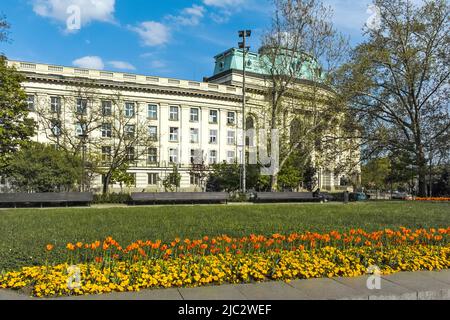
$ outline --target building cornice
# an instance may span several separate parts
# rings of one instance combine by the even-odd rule
[[[84,69],[16,61],[8,61],[8,64],[14,67],[25,76],[28,81],[44,83],[56,83],[74,86],[89,86],[109,89],[148,92],[164,94],[171,94],[200,97],[210,99],[216,99],[237,102],[242,101],[242,89],[238,87],[211,83],[165,78],[113,72],[100,70]]]

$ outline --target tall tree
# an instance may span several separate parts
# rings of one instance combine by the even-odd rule
[[[355,120],[361,124],[366,156],[380,154],[405,152],[411,155],[414,160],[411,164],[417,167],[419,186],[419,196],[426,196],[427,163],[435,161],[433,157],[447,153],[450,148],[449,132],[450,128],[449,102],[450,98],[450,38],[449,34],[450,26],[449,3],[444,0],[426,0],[418,6],[413,1],[401,0],[377,0],[373,2],[379,9],[380,28],[367,28],[366,33],[368,39],[355,49],[351,63],[345,66],[344,71],[347,75],[345,82],[339,87],[346,90],[355,112]]]
[[[332,11],[319,0],[274,0],[275,10],[271,29],[263,35],[261,51],[261,65],[268,75],[266,79],[267,85],[267,98],[269,105],[270,129],[280,131],[280,170],[287,163],[293,153],[300,149],[310,155],[314,152],[317,139],[322,139],[330,128],[339,128],[338,123],[346,106],[334,96],[330,86],[335,72],[345,59],[348,52],[348,41],[334,29],[332,22]],[[276,191],[278,183],[278,174],[274,174],[271,179],[272,190]],[[319,162],[319,153],[316,153],[315,162]],[[305,161],[309,157],[302,157]],[[292,130],[296,131],[293,136]]]
[[[15,152],[28,141],[30,137],[34,135],[35,127],[34,121],[28,117],[29,113],[27,102],[27,97],[25,92],[21,86],[21,83],[24,79],[22,75],[16,71],[16,69],[8,66],[6,57],[0,55],[0,170],[6,165],[11,156]]]

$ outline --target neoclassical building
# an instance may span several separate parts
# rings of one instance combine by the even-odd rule
[[[125,73],[8,60],[8,65],[13,66],[25,76],[26,80],[23,84],[28,96],[28,106],[38,126],[34,141],[44,143],[76,147],[84,144],[85,152],[98,154],[105,163],[120,152],[130,153],[129,173],[135,174],[135,184],[130,191],[165,191],[162,182],[176,164],[181,175],[180,191],[201,191],[202,187],[196,176],[192,174],[192,161],[196,151],[200,149],[206,164],[241,161],[243,143],[239,131],[242,127],[242,75],[243,65],[242,52],[238,49],[231,49],[217,56],[214,74],[202,82]],[[247,122],[258,128],[264,128],[268,121],[265,92],[265,76],[258,65],[258,53],[249,53],[247,61],[248,93]],[[318,188],[332,191],[346,188],[344,173],[334,174],[332,164],[318,168]],[[93,176],[90,186],[93,191],[101,192],[103,176]],[[299,80],[301,85],[308,86],[308,77]],[[133,139],[137,144],[128,146],[126,142]],[[112,190],[119,188],[118,184],[110,186]],[[354,158],[360,155],[356,153],[347,155]]]

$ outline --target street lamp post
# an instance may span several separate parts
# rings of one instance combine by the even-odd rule
[[[242,192],[246,194],[246,151],[245,153],[246,145],[246,118],[245,114],[246,108],[246,55],[250,48],[251,47],[246,45],[246,39],[251,37],[251,30],[239,30],[239,37],[243,40],[239,43],[239,47],[243,52],[243,92],[242,115],[242,126],[243,130],[242,145],[243,143],[242,150],[243,148],[242,155]]]
[[[86,141],[88,137],[88,135],[83,132],[83,134],[79,135],[80,140],[81,138],[82,148],[82,165],[81,182],[80,191],[83,192],[85,191],[85,168],[86,149]]]

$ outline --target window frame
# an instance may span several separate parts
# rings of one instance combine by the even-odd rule
[[[214,145],[218,144],[218,130],[216,129],[210,129],[209,132],[209,144],[214,144]],[[215,135],[212,135],[212,132],[215,132]],[[214,137],[214,142],[212,138]]]
[[[147,104],[147,118],[150,120],[158,120],[158,105],[154,104]],[[155,110],[153,111],[151,111],[150,107],[155,107]],[[151,116],[151,112],[152,114],[154,111],[155,117]]]
[[[199,122],[200,118],[200,109],[198,108],[190,108],[190,122],[197,123]],[[193,112],[195,109],[197,113],[195,114],[193,114]],[[194,116],[194,120],[193,118]]]
[[[101,130],[102,138],[112,138],[112,124],[110,123],[102,123]]]
[[[169,121],[179,121],[179,116],[180,108],[177,106],[169,106]],[[172,108],[175,108],[176,112],[172,111]],[[172,115],[176,115],[176,117],[172,117]]]
[[[217,164],[217,160],[218,154],[217,150],[210,150],[209,153],[209,163],[210,165]],[[213,158],[212,154],[214,151],[215,155]],[[216,160],[212,161],[210,160],[214,158],[214,159]]]
[[[124,111],[125,111],[124,113],[126,118],[134,118],[136,115],[136,104],[133,102],[125,102]],[[128,106],[129,107],[132,106],[131,111],[132,109],[132,115],[129,115],[130,108],[129,110]]]
[[[236,112],[232,111],[228,111],[227,114],[227,125],[232,126],[236,125]],[[232,120],[233,121],[230,121],[231,117],[230,116],[231,113],[233,115]]]
[[[209,123],[212,124],[218,124],[219,120],[219,111],[215,109],[209,111]],[[215,121],[214,118],[213,113],[215,113]]]
[[[175,143],[179,142],[179,127],[169,127],[169,142],[173,142]],[[172,129],[174,129],[174,132],[172,132]],[[174,137],[177,139],[172,139]]]

